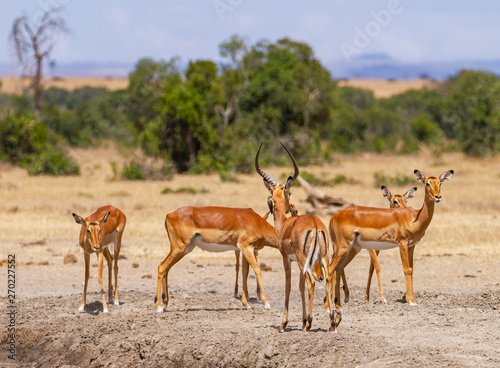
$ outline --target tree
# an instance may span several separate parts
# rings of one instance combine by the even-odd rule
[[[60,6],[46,11],[35,25],[26,14],[16,18],[13,23],[10,38],[14,45],[17,58],[22,66],[28,70],[32,80],[32,86],[34,90],[34,106],[37,117],[40,117],[41,107],[41,100],[43,89],[41,81],[42,73],[42,64],[44,59],[48,58],[56,43],[57,34],[70,32],[64,19],[58,16],[62,9]]]
[[[469,155],[480,156],[494,152],[500,140],[500,81],[494,74],[485,72],[464,70],[454,77],[449,79],[445,87],[447,93],[445,102],[444,117],[445,127],[455,132],[462,150]]]

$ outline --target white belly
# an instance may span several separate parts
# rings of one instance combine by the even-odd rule
[[[375,250],[385,250],[393,248],[398,247],[398,244],[396,243],[377,241],[364,241],[359,239],[359,236],[356,240],[357,245],[364,249]]]
[[[205,251],[211,252],[215,252],[234,251],[239,250],[239,248],[233,245],[229,245],[212,243],[208,243],[204,242],[201,238],[201,236],[195,236],[191,241],[190,245],[187,247],[186,251],[190,252],[196,246]]]

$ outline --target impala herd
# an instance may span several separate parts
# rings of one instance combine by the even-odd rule
[[[425,186],[424,202],[420,210],[407,206],[407,200],[413,197],[418,188],[409,189],[404,195],[392,195],[385,185],[381,187],[383,195],[390,202],[390,208],[351,206],[337,213],[330,219],[329,228],[315,215],[299,215],[294,205],[290,203],[291,188],[299,173],[299,168],[290,150],[282,144],[292,162],[294,171],[282,185],[262,170],[258,162],[262,143],[255,156],[255,167],[270,194],[267,198],[269,213],[262,217],[251,209],[220,207],[183,207],[166,215],[165,226],[170,243],[170,251],[158,267],[155,307],[160,314],[168,304],[168,274],[171,268],[196,247],[209,252],[234,251],[236,258],[236,272],[235,297],[238,293],[239,258],[242,253],[242,272],[243,286],[241,303],[249,309],[247,280],[250,265],[256,275],[258,296],[266,308],[270,308],[266,295],[257,258],[259,250],[266,246],[278,249],[282,256],[285,273],[285,299],[283,316],[280,331],[285,331],[288,321],[288,310],[291,287],[291,261],[297,262],[300,270],[299,286],[302,303],[302,330],[309,331],[312,323],[312,310],[315,282],[326,282],[325,308],[330,316],[330,331],[336,332],[341,319],[340,290],[340,277],[343,279],[345,302],[349,300],[349,290],[347,286],[344,269],[362,248],[369,251],[371,259],[365,297],[368,302],[372,275],[374,270],[377,274],[380,299],[386,303],[381,284],[378,257],[380,250],[399,248],[405,279],[407,304],[416,305],[413,290],[413,257],[415,246],[422,238],[433,217],[435,203],[441,202],[441,184],[449,180],[454,170],[446,171],[438,177],[425,175],[417,170],[413,171],[417,179]],[[102,296],[103,314],[108,312],[102,277],[104,256],[108,265],[108,301],[118,305],[118,258],[126,220],[125,213],[110,205],[100,208],[85,219],[73,213],[74,220],[81,225],[79,244],[83,248],[85,261],[85,279],[83,297],[79,312],[85,311],[87,286],[89,277],[90,254],[95,253],[98,259],[98,279]],[[269,214],[273,215],[274,227],[266,221]],[[308,291],[308,306],[306,310],[305,287],[306,282]],[[113,269],[115,284],[113,293],[112,278]]]

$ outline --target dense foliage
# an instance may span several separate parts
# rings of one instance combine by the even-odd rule
[[[155,178],[171,171],[194,173],[218,171],[222,178],[231,178],[234,171],[252,171],[255,150],[262,141],[267,145],[261,160],[263,164],[288,162],[276,141],[280,140],[292,149],[300,163],[318,162],[328,158],[332,152],[356,153],[361,151],[410,153],[418,151],[421,145],[429,145],[436,152],[457,148],[468,154],[479,156],[497,153],[500,148],[500,81],[494,74],[477,71],[463,71],[431,89],[413,90],[388,98],[376,99],[371,91],[350,87],[340,87],[316,58],[312,49],[306,44],[285,38],[273,43],[263,40],[251,45],[236,34],[219,46],[220,55],[227,61],[220,65],[208,60],[193,60],[184,68],[179,67],[179,60],[157,61],[146,58],[139,60],[129,76],[129,87],[124,90],[110,92],[103,89],[86,87],[71,92],[54,88],[44,92],[40,122],[33,122],[33,107],[29,97],[0,95],[1,127],[12,124],[12,120],[30,121],[30,135],[46,137],[46,147],[55,147],[49,140],[61,136],[72,146],[95,146],[105,139],[111,139],[127,147],[140,147],[145,154],[165,163],[164,168],[152,170],[142,167],[140,161],[131,162],[122,174],[124,178],[142,179],[154,171]],[[28,158],[19,159],[6,142],[22,132],[6,134],[2,127],[0,153],[0,159],[24,163]],[[42,150],[27,153],[41,156]]]

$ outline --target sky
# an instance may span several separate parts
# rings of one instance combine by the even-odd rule
[[[273,41],[286,37],[309,44],[320,61],[326,64],[340,60],[347,61],[362,55],[381,54],[402,62],[447,62],[461,60],[500,60],[500,0],[471,1],[467,0],[373,0],[369,1],[353,0],[308,1],[286,0],[160,0],[138,1],[126,0],[88,1],[70,0],[0,0],[0,64],[14,64],[13,48],[8,39],[13,20],[25,12],[33,22],[46,10],[54,6],[64,6],[62,14],[71,30],[70,34],[60,38],[51,56],[59,64],[81,62],[116,63],[132,64],[142,57],[167,60],[177,55],[184,62],[196,59],[221,60],[217,46],[233,34],[244,36],[252,44],[263,38]]]

